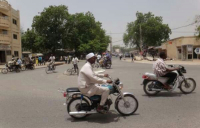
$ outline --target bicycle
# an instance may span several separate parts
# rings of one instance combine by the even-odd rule
[[[64,74],[70,75],[74,75],[75,74],[79,75],[79,69],[77,67],[76,72],[73,66],[72,68],[67,70]]]
[[[48,64],[45,70],[47,74],[52,73],[50,72],[55,72],[56,66],[53,64]]]

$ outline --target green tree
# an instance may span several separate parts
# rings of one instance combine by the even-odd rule
[[[136,14],[137,19],[133,22],[128,23],[126,33],[124,33],[123,38],[125,45],[127,45],[136,46],[141,52],[141,40],[144,46],[157,46],[161,45],[161,43],[169,39],[169,35],[171,34],[171,30],[167,24],[163,24],[163,22],[162,17],[155,16],[150,12],[145,14],[138,12]]]
[[[64,38],[65,42],[70,42],[69,45],[65,45],[64,43],[64,46],[69,46],[70,48],[75,50],[76,54],[92,52],[102,52],[106,50],[109,42],[110,42],[109,37],[105,35],[105,30],[102,29],[102,26],[100,22],[96,22],[94,17],[92,13],[88,12],[86,13],[77,13],[70,16],[69,21],[66,25],[67,31],[67,33]]]
[[[200,39],[200,15],[197,15],[195,19],[195,23],[197,23],[196,27],[196,31],[195,35],[197,36],[197,39]]]
[[[35,30],[31,30],[27,29],[27,31],[22,34],[22,47],[23,51],[29,50],[34,53],[39,52],[44,52],[45,50],[43,42],[43,38],[42,37],[37,35],[34,31]]]
[[[58,6],[51,6],[49,7],[44,9],[43,12],[41,12],[39,16],[35,16],[33,20],[32,28],[38,35],[40,37],[43,37],[44,48],[49,50],[48,52],[56,53],[55,52],[55,50],[58,49],[62,48],[63,44],[64,44],[63,39],[64,35],[66,34],[67,28],[65,27],[68,21],[69,16],[68,9],[66,6],[62,5]],[[41,38],[37,39],[39,40]]]

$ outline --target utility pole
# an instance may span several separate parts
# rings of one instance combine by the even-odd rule
[[[141,24],[140,27],[140,44],[141,48],[143,44],[142,41],[142,33]]]

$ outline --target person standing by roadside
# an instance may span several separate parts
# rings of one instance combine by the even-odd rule
[[[122,59],[122,55],[121,52],[119,56],[120,60]]]
[[[36,65],[37,67],[39,63],[38,62],[38,56],[36,56],[35,60],[36,58]]]
[[[75,72],[79,69],[78,66],[78,62],[79,62],[78,58],[74,56],[72,60],[72,63],[74,67]]]
[[[134,56],[132,52],[131,54],[132,62],[134,62]]]
[[[40,65],[42,65],[42,57],[40,56],[39,55],[38,60]]]

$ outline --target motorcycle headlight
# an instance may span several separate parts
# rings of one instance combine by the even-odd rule
[[[121,83],[118,85],[120,90],[124,89],[123,88],[123,84]]]

